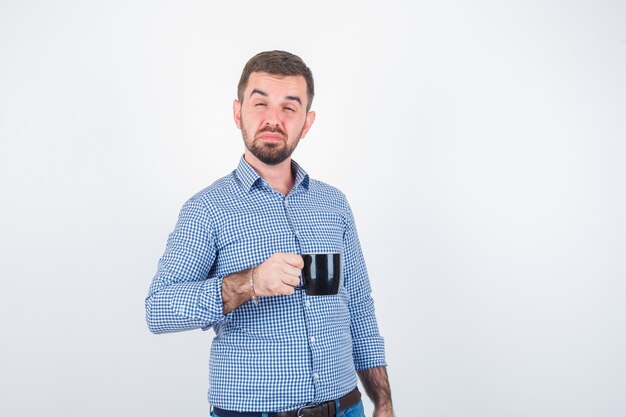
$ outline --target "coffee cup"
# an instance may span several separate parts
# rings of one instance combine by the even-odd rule
[[[302,254],[304,265],[301,276],[302,285],[293,288],[305,291],[307,295],[314,296],[336,295],[338,293],[342,283],[342,257],[340,253],[310,253],[306,254]]]

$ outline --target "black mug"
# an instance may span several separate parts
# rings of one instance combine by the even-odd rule
[[[302,255],[304,262],[304,266],[302,270],[302,278],[303,284],[293,288],[305,290],[307,295],[314,296],[336,295],[338,293],[342,283],[342,258],[340,253],[311,253]]]

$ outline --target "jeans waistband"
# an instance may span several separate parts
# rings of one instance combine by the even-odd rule
[[[214,407],[214,412],[220,417],[264,417],[264,413],[268,417],[331,417],[335,416],[337,410],[336,406],[338,402],[341,409],[346,409],[358,403],[361,399],[361,395],[357,387],[344,396],[337,400],[333,400],[322,403],[304,407],[293,410],[281,412],[270,412],[266,413],[260,412],[241,412],[226,410]]]

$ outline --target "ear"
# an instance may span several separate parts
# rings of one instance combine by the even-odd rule
[[[233,114],[234,120],[238,128],[241,129],[241,103],[236,98],[233,102]]]
[[[313,124],[315,120],[316,113],[313,111],[311,111],[307,113],[307,115],[303,129],[301,134],[301,138],[299,139],[304,139],[309,130]]]

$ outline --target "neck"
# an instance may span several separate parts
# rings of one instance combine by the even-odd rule
[[[268,165],[259,160],[246,149],[244,156],[247,163],[275,190],[285,195],[287,195],[293,187],[295,183],[295,179],[291,169],[291,158],[288,158],[284,161],[276,165]]]

